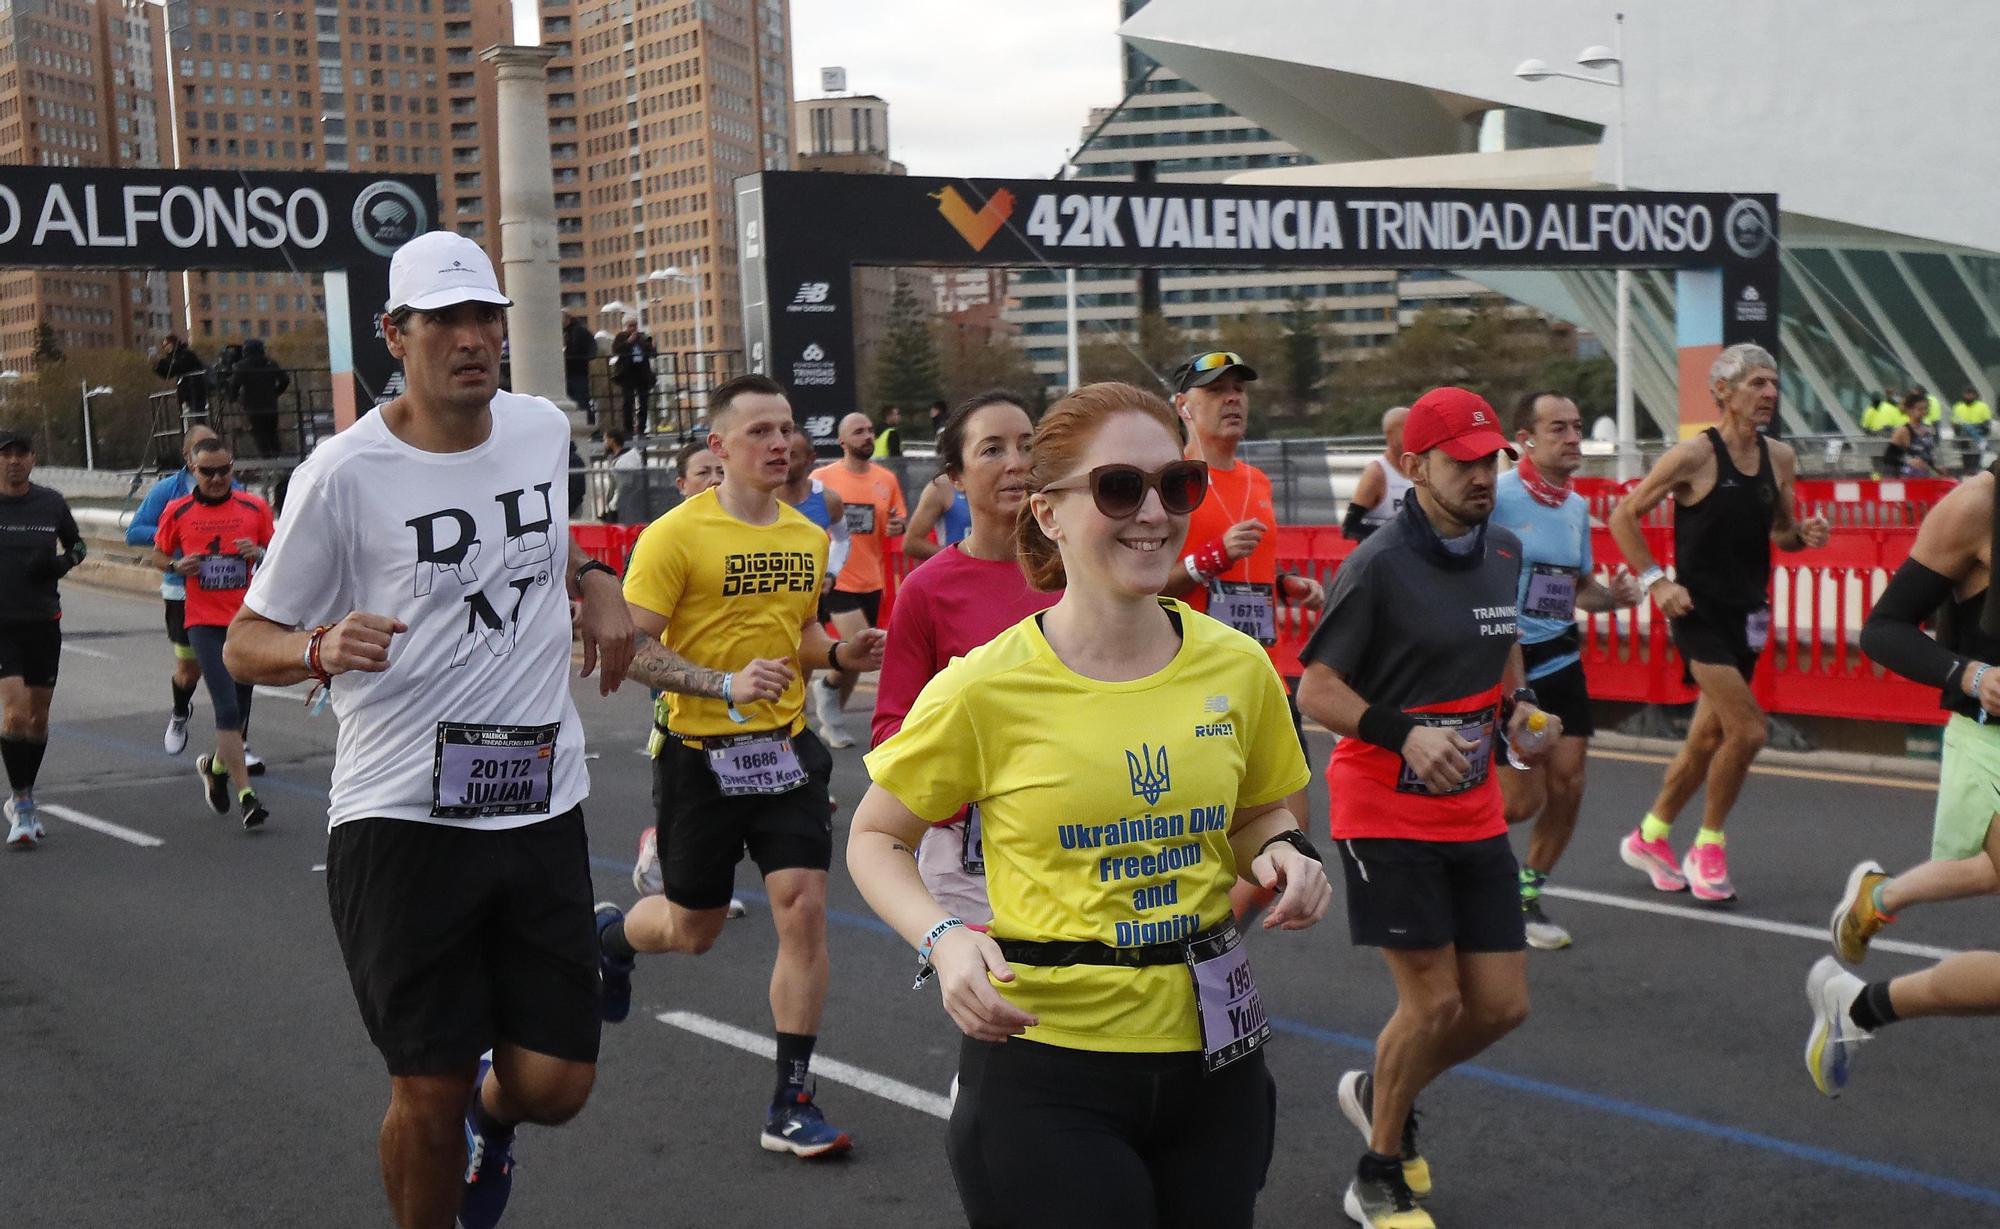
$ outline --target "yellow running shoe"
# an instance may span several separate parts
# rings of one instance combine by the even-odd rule
[[[1343,1075],[1338,1086],[1338,1101],[1343,1113],[1361,1134],[1366,1143],[1372,1138],[1372,1073],[1361,1071],[1349,1071]],[[1421,1199],[1429,1196],[1432,1189],[1431,1169],[1417,1147],[1417,1112],[1413,1107],[1405,1121],[1401,1136],[1399,1155],[1404,1182],[1414,1197]]]
[[[1880,911],[1873,902],[1876,886],[1891,878],[1879,864],[1866,859],[1852,869],[1841,897],[1831,914],[1830,931],[1833,947],[1842,962],[1856,966],[1865,959],[1869,943],[1894,917]]]
[[[1402,1166],[1364,1154],[1344,1195],[1343,1210],[1351,1220],[1370,1229],[1435,1229],[1434,1219],[1419,1206],[1405,1180]]]

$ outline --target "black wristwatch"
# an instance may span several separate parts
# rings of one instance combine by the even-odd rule
[[[1290,829],[1278,833],[1270,838],[1260,846],[1257,852],[1260,857],[1271,845],[1282,842],[1291,846],[1304,856],[1323,864],[1322,856],[1299,829]]]
[[[1514,712],[1519,705],[1525,703],[1540,708],[1537,694],[1530,686],[1520,686],[1503,699],[1501,717],[1503,725],[1511,720]]]
[[[607,564],[599,560],[589,559],[579,566],[574,573],[573,579],[577,587],[577,592],[581,592],[582,577],[587,573],[594,571],[601,571],[617,580],[618,576],[617,572]]]

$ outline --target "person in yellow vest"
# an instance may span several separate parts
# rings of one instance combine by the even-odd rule
[[[1964,389],[1952,408],[1953,423],[1957,431],[1984,442],[1989,430],[1992,413],[1990,406],[1979,397],[1975,389],[1969,386]]]
[[[1934,394],[1930,394],[1923,385],[1912,386],[1910,395],[1923,398],[1926,405],[1925,415],[1922,421],[1925,426],[1935,427],[1941,421],[1943,413],[1942,403]]]
[[[1892,432],[1903,421],[1903,415],[1894,397],[1885,391],[1864,408],[1861,418],[1861,427],[1864,433],[1871,435],[1884,435]]]
[[[873,454],[874,458],[900,457],[902,453],[900,434],[901,416],[899,407],[891,405],[884,409],[882,430],[876,435]]]

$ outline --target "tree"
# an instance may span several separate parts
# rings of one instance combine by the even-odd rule
[[[145,355],[135,350],[107,349],[72,351],[9,388],[5,411],[8,424],[33,433],[38,456],[45,464],[78,465],[84,464],[82,393],[85,388],[108,387],[114,391],[91,400],[92,436],[98,468],[120,469],[138,466],[150,440],[148,395],[161,387]]]
[[[1251,309],[1240,314],[1222,317],[1218,326],[1215,348],[1239,353],[1259,375],[1249,397],[1254,411],[1249,418],[1250,429],[1254,435],[1261,419],[1289,414],[1298,404],[1298,393],[1283,358],[1285,343],[1283,327],[1278,319],[1257,309]]]
[[[928,316],[906,278],[897,278],[891,304],[888,329],[877,348],[876,359],[868,376],[869,402],[874,406],[896,405],[906,410],[923,407],[944,395],[938,354]]]
[[[1550,364],[1573,357],[1573,337],[1569,330],[1496,297],[1469,308],[1433,306],[1422,310],[1385,345],[1360,351],[1345,363],[1338,393],[1318,424],[1332,434],[1372,434],[1383,410],[1394,404],[1407,404],[1426,390],[1448,384],[1471,388],[1503,411],[1518,394],[1536,387],[1561,387]]]
[[[1328,344],[1322,314],[1314,310],[1309,299],[1302,294],[1291,299],[1281,320],[1282,328],[1281,350],[1282,362],[1290,392],[1290,408],[1297,414],[1308,414],[1316,404],[1326,373],[1325,350]]]
[[[935,344],[940,360],[941,396],[951,407],[988,390],[1006,390],[1025,399],[1034,397],[1040,387],[1040,379],[1023,350],[989,326],[944,319],[933,326]],[[922,409],[927,401],[912,403],[913,408]]]
[[[1116,381],[1130,383],[1164,395],[1170,392],[1171,372],[1190,355],[1193,344],[1180,328],[1155,311],[1140,315],[1134,332],[1094,328],[1082,335],[1079,346],[1080,379],[1085,383]]]
[[[36,323],[31,361],[34,367],[39,370],[49,365],[61,363],[64,358],[64,352],[51,325],[46,320]]]

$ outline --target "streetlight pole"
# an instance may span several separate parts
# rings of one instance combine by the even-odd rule
[[[1614,75],[1608,78],[1556,70],[1539,60],[1524,60],[1515,71],[1515,76],[1533,83],[1553,76],[1613,88],[1617,93],[1614,127],[1614,188],[1621,193],[1627,190],[1626,159],[1627,130],[1625,57],[1623,50],[1624,12],[1615,13],[1614,47],[1591,46],[1577,56],[1579,66],[1594,69],[1610,69]],[[1617,441],[1616,474],[1621,481],[1637,477],[1639,454],[1636,436],[1635,404],[1631,371],[1630,311],[1631,271],[1622,267],[1615,272],[1615,356]]]

